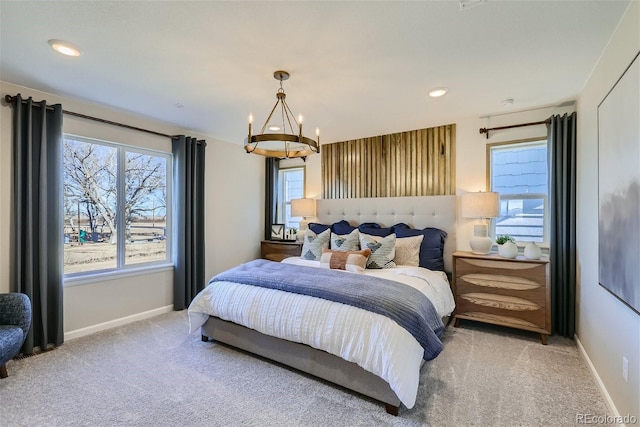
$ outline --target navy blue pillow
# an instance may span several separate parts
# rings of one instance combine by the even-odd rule
[[[330,225],[315,223],[310,223],[309,222],[308,227],[312,231],[317,234],[319,234],[323,232],[331,227]]]
[[[422,235],[424,236],[420,247],[419,266],[436,271],[444,271],[444,266],[443,253],[445,240],[447,233],[439,229],[430,227],[422,230],[416,229],[409,229],[399,228],[395,231],[397,238],[418,236]]]
[[[338,235],[345,235],[351,233],[354,229],[355,231],[356,227],[352,226],[345,220],[341,220],[341,221],[335,223],[331,225],[331,228],[332,232]]]
[[[382,228],[379,224],[373,223],[363,223],[358,226],[358,230],[362,233],[375,236],[381,237],[385,237],[394,233],[392,227]]]
[[[358,226],[359,230],[361,228],[381,228],[379,224],[377,223],[370,222],[366,223],[362,223]]]
[[[400,229],[410,229],[412,228],[408,225],[404,223],[397,223],[391,227],[394,232],[395,232]]]

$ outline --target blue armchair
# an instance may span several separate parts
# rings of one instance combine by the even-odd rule
[[[27,295],[19,293],[9,293],[7,294],[0,294],[0,378],[6,378],[8,375],[5,363],[17,355],[25,340],[31,324],[31,303]]]

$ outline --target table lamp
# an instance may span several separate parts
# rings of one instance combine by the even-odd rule
[[[300,221],[299,232],[297,236],[297,240],[302,240],[306,231],[308,227],[308,218],[316,217],[316,203],[315,199],[304,198],[300,199],[291,199],[291,217],[300,217],[304,218]]]
[[[499,193],[493,192],[476,192],[474,193],[466,193],[462,195],[461,204],[461,216],[467,218],[477,218],[478,222],[474,226],[474,234],[469,243],[473,254],[488,254],[494,241],[488,235],[488,225],[485,219],[498,217],[500,209],[499,197]]]

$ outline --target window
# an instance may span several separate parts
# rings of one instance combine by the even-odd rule
[[[172,158],[170,154],[107,142],[65,135],[63,153],[64,211],[63,219],[64,247],[64,272],[66,276],[125,269],[136,266],[167,263],[171,261],[170,238],[171,225],[170,198]]]
[[[297,217],[291,217],[291,199],[304,198],[305,167],[291,167],[293,168],[280,169],[278,177],[278,187],[277,222],[285,224],[286,229],[294,228],[298,229],[301,218]]]
[[[495,235],[508,234],[512,236],[519,242],[528,242],[532,241],[548,245],[548,171],[547,140],[536,139],[516,142],[493,144],[487,146],[489,163],[488,167],[491,190],[500,193],[500,216],[492,222],[492,231]]]

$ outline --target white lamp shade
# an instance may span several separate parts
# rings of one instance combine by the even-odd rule
[[[291,199],[291,217],[314,217],[316,214],[316,203],[315,199],[302,198],[304,199]]]
[[[474,192],[463,194],[461,200],[461,216],[467,218],[491,218],[498,217],[500,208],[499,199],[499,193],[495,192]]]
[[[499,193],[493,192],[477,192],[473,193],[466,193],[462,195],[461,202],[461,213],[462,217],[483,219],[488,218],[498,217],[500,212]],[[472,252],[476,254],[488,254],[494,241],[487,235],[488,227],[483,221],[474,225],[474,234],[469,243],[471,247]]]

